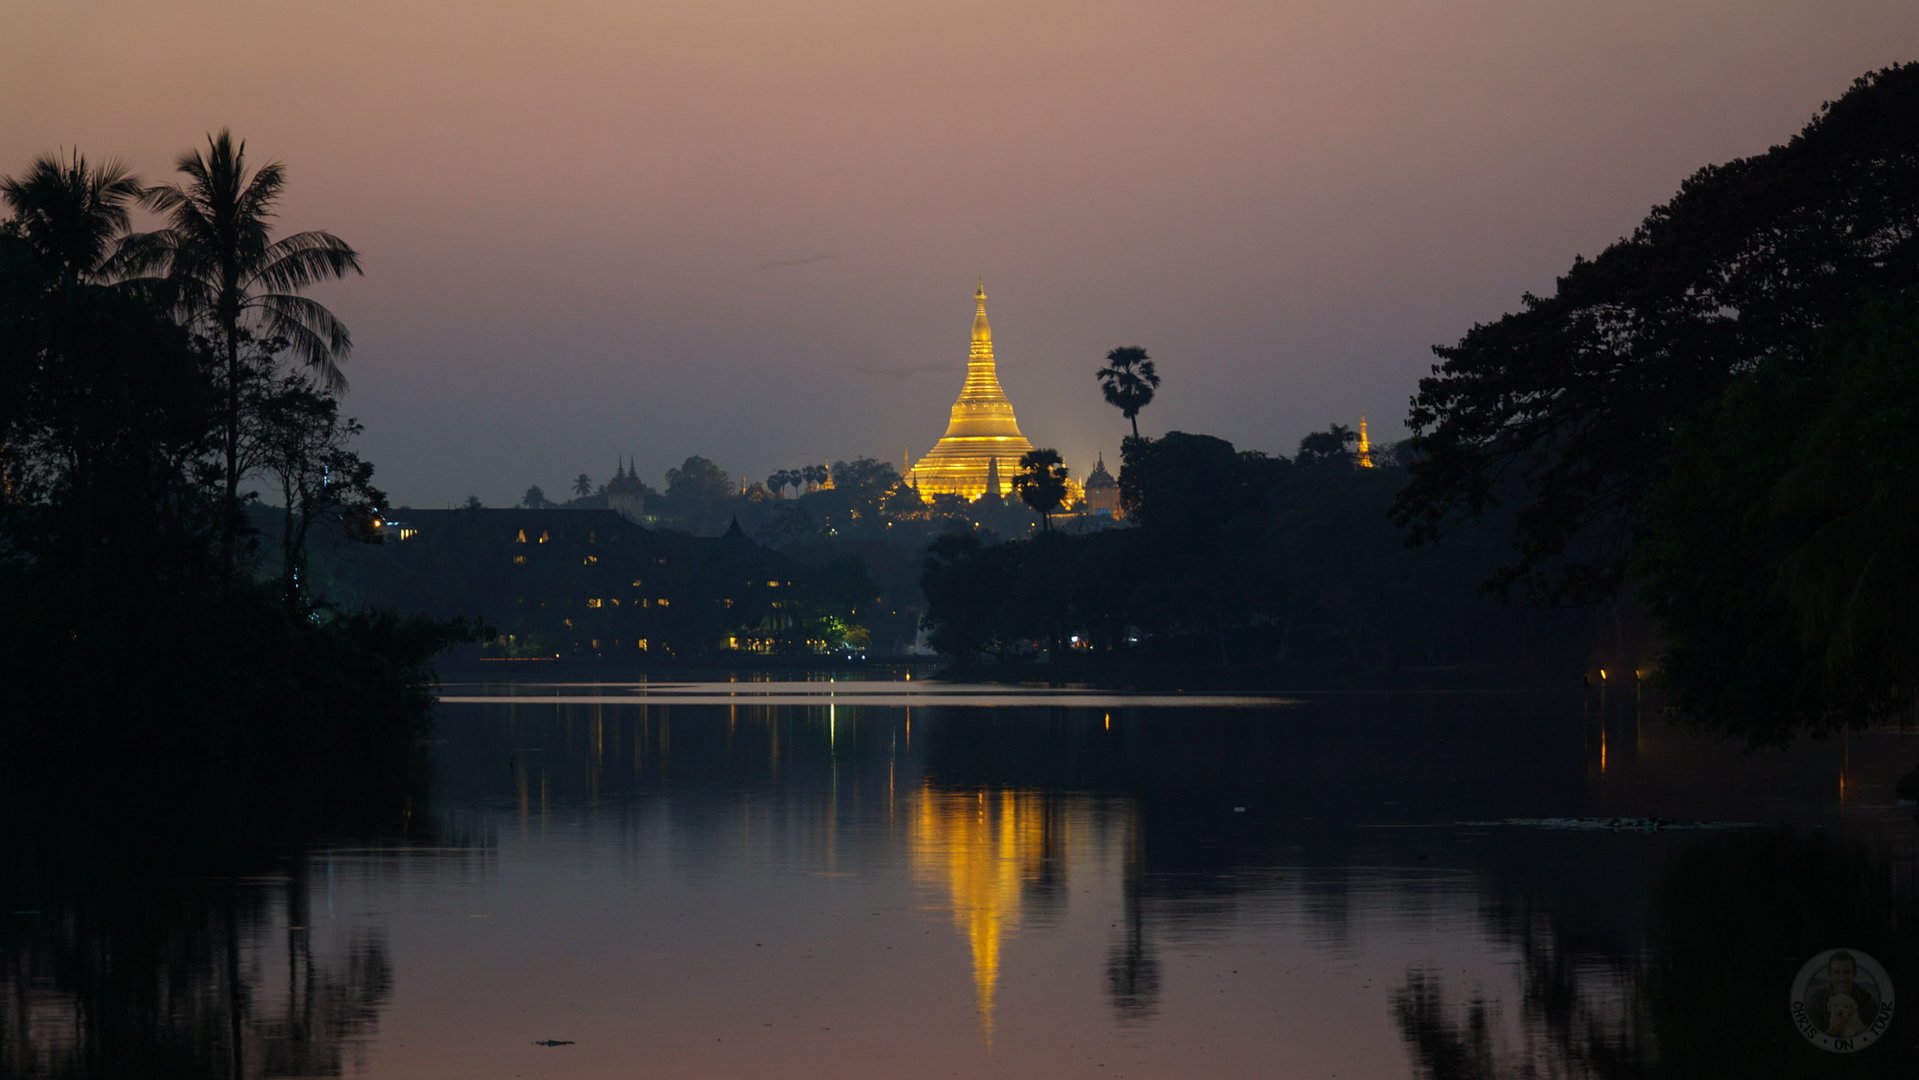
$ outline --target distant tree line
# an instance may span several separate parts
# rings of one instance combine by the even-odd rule
[[[1337,429],[1307,436],[1295,458],[1238,450],[1222,438],[1179,432],[1124,440],[1121,504],[1130,527],[1073,535],[1054,532],[997,544],[969,535],[942,536],[931,543],[922,574],[930,642],[942,652],[967,661],[1054,657],[1078,673],[1143,683],[1186,676],[1262,680],[1303,673],[1456,668],[1527,662],[1576,667],[1584,641],[1583,620],[1492,604],[1477,594],[1475,583],[1497,565],[1502,550],[1492,532],[1440,549],[1408,549],[1386,518],[1405,473],[1400,467],[1359,469],[1351,438]]]

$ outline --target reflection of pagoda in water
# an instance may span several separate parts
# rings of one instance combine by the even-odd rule
[[[999,495],[1012,495],[1011,478],[1019,471],[1019,459],[1034,447],[1019,430],[1014,411],[998,380],[982,278],[974,297],[976,305],[965,382],[951,412],[948,429],[936,445],[910,469],[906,478],[925,500],[949,492],[971,501],[980,497],[989,485],[989,474],[995,474]]]
[[[1022,883],[1039,878],[1047,854],[1046,815],[1040,794],[1029,792],[939,792],[927,785],[921,788],[912,830],[913,875],[923,885],[944,890],[950,899],[955,925],[969,940],[982,1030],[990,1046],[994,1028],[994,1005],[998,985],[1002,942],[1017,931],[1022,916]]]

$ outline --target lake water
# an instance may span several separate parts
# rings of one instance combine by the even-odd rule
[[[1788,1012],[1795,976],[1809,959],[1842,946],[1877,960],[1894,988],[1919,991],[1919,829],[1891,782],[1919,759],[1919,738],[1875,730],[1758,754],[1687,735],[1625,695],[1127,696],[886,681],[813,682],[447,684],[427,775],[317,816],[316,836],[229,864],[171,853],[147,866],[136,852],[54,859],[34,841],[53,826],[13,822],[1,889],[0,1076],[726,1077],[863,1076],[1739,1077],[1915,1075],[1915,1000],[1864,1050],[1831,1054],[1799,1035]]]

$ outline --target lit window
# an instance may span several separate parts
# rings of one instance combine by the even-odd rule
[[[642,638],[637,640],[636,644],[638,651],[649,651],[649,640],[645,638]]]
[[[724,607],[728,609],[732,608],[734,604],[733,598],[724,598],[722,601]]]
[[[594,597],[590,598],[586,601],[586,606],[591,609],[599,609],[603,607],[603,598]]]
[[[549,533],[543,530],[540,535],[538,541],[539,543],[544,544],[548,542],[550,538]]]
[[[523,554],[516,554],[513,558],[513,563],[516,565],[524,565],[526,562],[526,556]]]
[[[631,584],[635,589],[643,587],[644,583],[642,579],[635,579]]]
[[[590,554],[583,558],[582,564],[588,566],[597,564],[599,561],[599,556]]]
[[[569,617],[563,619],[563,625],[571,629],[574,625],[573,620]]]
[[[658,606],[665,607],[670,606],[670,599],[662,597],[657,599]]]
[[[770,580],[766,583],[768,588],[777,588],[780,586],[780,582],[774,580]]]
[[[522,529],[517,531],[517,543],[523,544],[527,543],[527,538],[524,529]]]

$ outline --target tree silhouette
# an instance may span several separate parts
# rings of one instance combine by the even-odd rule
[[[222,566],[232,569],[240,476],[239,429],[245,372],[240,358],[243,334],[249,326],[283,342],[336,393],[347,385],[338,365],[353,347],[348,329],[325,306],[297,294],[312,285],[362,272],[357,251],[329,232],[309,231],[270,240],[270,225],[286,183],[284,166],[272,161],[248,173],[244,140],[236,144],[226,129],[208,138],[207,150],[185,152],[176,163],[187,182],[145,189],[145,203],[168,220],[165,229],[129,239],[125,254],[128,271],[162,271],[182,317],[207,322],[225,363],[225,508],[221,550]]]
[[[1066,497],[1068,471],[1057,451],[1051,448],[1038,448],[1024,454],[1020,459],[1021,472],[1014,478],[1014,487],[1022,502],[1041,516],[1043,528],[1050,530],[1050,514],[1058,510]]]
[[[1919,65],[1901,65],[1865,76],[1795,136],[1760,155],[1700,169],[1628,235],[1591,258],[1576,257],[1549,296],[1524,295],[1516,312],[1473,327],[1455,344],[1434,347],[1441,362],[1420,384],[1407,420],[1417,451],[1393,516],[1418,541],[1449,534],[1454,519],[1499,508],[1514,536],[1514,558],[1487,583],[1498,590],[1518,586],[1537,599],[1571,603],[1616,595],[1645,509],[1644,496],[1674,468],[1678,433],[1763,363],[1817,373],[1816,331],[1848,320],[1865,297],[1890,295],[1919,283]]]
[[[1124,417],[1131,423],[1133,437],[1138,438],[1137,415],[1152,399],[1161,381],[1154,364],[1143,348],[1135,346],[1113,348],[1107,355],[1107,365],[1096,372],[1105,400],[1121,410]]]
[[[575,478],[572,489],[576,496],[584,497],[592,493],[593,487],[589,475],[583,472]]]
[[[140,199],[144,190],[137,178],[115,159],[92,168],[76,149],[65,162],[51,155],[36,156],[24,176],[0,178],[0,194],[14,214],[17,227],[45,267],[54,271],[56,289],[65,292],[112,274],[112,265],[130,226],[129,208]]]
[[[126,558],[110,554],[112,534],[141,545],[158,542],[161,529],[140,514],[171,473],[164,465],[193,455],[204,411],[199,361],[183,331],[129,288],[110,286],[141,185],[127,169],[112,159],[96,167],[76,150],[65,159],[41,154],[20,177],[0,177],[0,198],[14,215],[0,225],[0,406],[0,501],[18,506],[39,502],[51,511],[32,520],[40,538],[68,537],[56,550],[73,556],[61,613],[79,633],[93,625],[96,599],[128,592],[97,587]],[[8,537],[0,546],[18,554],[28,550]],[[167,505],[191,504],[176,490]]]
[[[1319,464],[1337,461],[1356,462],[1356,456],[1347,448],[1358,446],[1358,433],[1344,425],[1335,423],[1324,432],[1313,432],[1302,438],[1299,444],[1296,459],[1301,464]]]
[[[542,488],[537,485],[533,485],[528,488],[523,496],[522,505],[530,509],[542,509],[546,504],[546,499]]]

